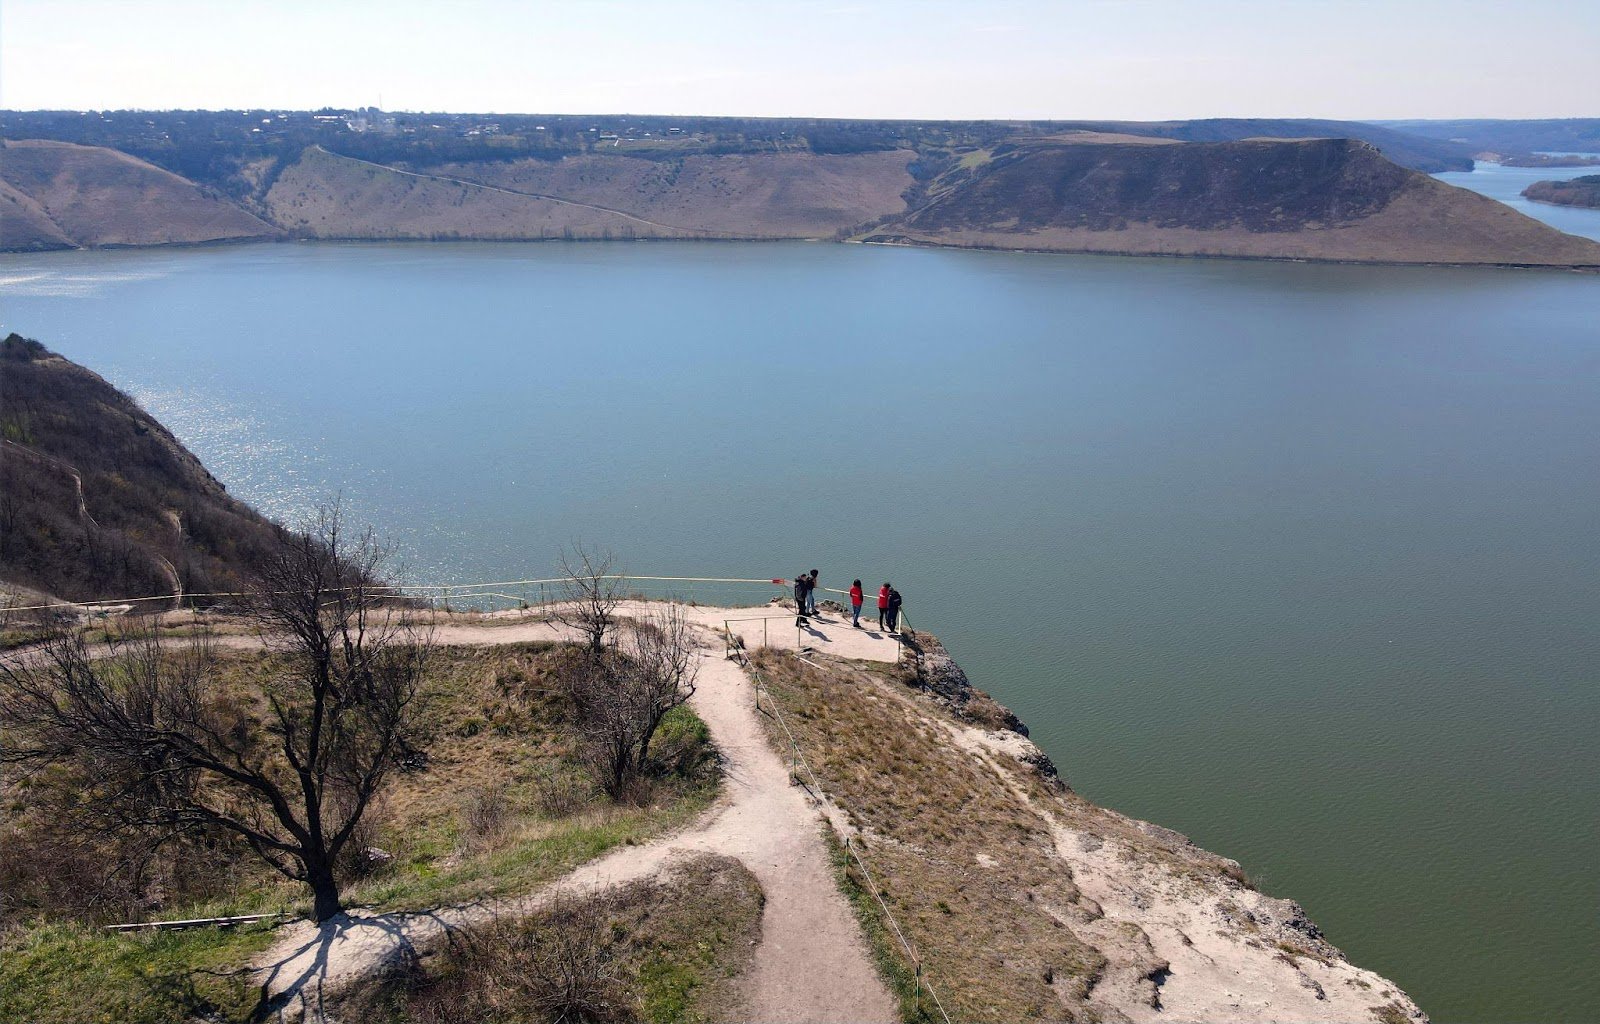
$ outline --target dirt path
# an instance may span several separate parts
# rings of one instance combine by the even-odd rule
[[[316,928],[308,922],[293,926],[259,963],[263,985],[285,1019],[319,1019],[322,994],[372,972],[396,958],[412,955],[449,931],[504,914],[527,913],[558,888],[582,889],[612,885],[655,874],[672,856],[712,851],[738,858],[758,878],[766,897],[760,946],[743,985],[744,1018],[753,1021],[814,1022],[867,1022],[896,1020],[896,1004],[875,972],[857,922],[836,886],[822,837],[821,813],[800,788],[791,784],[786,764],[767,743],[755,710],[753,691],[741,667],[722,658],[723,640],[708,629],[693,704],[726,759],[726,797],[693,828],[645,846],[621,848],[581,867],[539,894],[514,900],[406,914],[357,915]],[[437,627],[434,639],[443,644],[504,644],[557,638],[557,627],[541,621],[502,625]],[[897,655],[895,640],[852,629],[848,622],[820,618],[813,644],[839,644],[833,654],[890,661]],[[723,618],[767,613],[756,609],[688,608],[696,623],[721,631]],[[791,643],[797,639],[790,614],[785,632]]]

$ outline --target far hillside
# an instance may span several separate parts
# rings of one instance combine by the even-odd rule
[[[1577,268],[1600,267],[1600,249],[1473,193],[1443,185],[1426,172],[1471,168],[1470,146],[1375,126],[1336,121],[1233,119],[1169,122],[924,122],[552,115],[395,114],[370,110],[317,112],[0,113],[0,132],[56,136],[4,144],[0,200],[13,208],[0,247],[23,249],[276,237],[396,241],[479,240],[789,239],[887,242],[1120,254]]]
[[[866,240],[1006,249],[1371,262],[1600,267],[1600,244],[1562,233],[1494,201],[1392,163],[1371,146],[1347,140],[1258,140],[1161,146],[1122,142],[1100,145],[1045,144],[997,148],[989,159],[955,170],[929,189],[931,200],[899,222],[884,224]]]
[[[1600,175],[1587,175],[1573,179],[1535,182],[1521,193],[1530,200],[1558,205],[1595,209],[1600,209]]]
[[[1558,119],[1497,120],[1493,119],[1382,121],[1375,124],[1409,136],[1461,146],[1472,154],[1523,155],[1537,153],[1600,153],[1600,118],[1568,118]]]
[[[239,590],[252,569],[274,548],[277,526],[231,495],[167,429],[104,378],[13,332],[0,346],[0,582],[77,601]]]
[[[14,251],[82,247],[152,245],[269,237],[278,233],[276,229],[211,189],[127,154],[109,149],[42,140],[0,142],[0,248]]]

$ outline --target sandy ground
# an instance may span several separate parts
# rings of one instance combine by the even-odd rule
[[[1219,875],[1186,875],[1162,859],[1147,857],[1121,839],[1069,826],[1048,814],[1057,855],[1070,869],[1073,882],[1102,916],[1070,925],[1108,959],[1089,1002],[1112,1019],[1142,1024],[1202,1022],[1236,1024],[1334,1024],[1373,1020],[1376,1011],[1390,1004],[1405,1019],[1426,1020],[1409,997],[1380,975],[1352,964],[1335,949],[1310,942],[1294,922],[1303,919],[1299,906],[1251,889],[1228,885]],[[992,767],[1025,804],[1035,802],[1002,764],[1023,764],[1038,748],[1018,734],[946,725],[950,741]],[[1294,948],[1313,949],[1318,953],[1286,954]],[[1102,812],[1113,819],[1138,825],[1112,812]]]
[[[812,631],[797,636],[793,615],[776,610],[687,608],[691,620],[707,628],[693,703],[726,759],[726,796],[692,828],[643,847],[623,847],[572,872],[549,889],[522,899],[401,914],[353,915],[316,928],[307,921],[287,929],[279,942],[258,962],[263,984],[278,1006],[280,1019],[321,1019],[322,997],[396,959],[413,955],[449,931],[500,915],[526,913],[559,888],[582,890],[612,885],[655,874],[674,856],[710,851],[738,858],[758,879],[766,896],[761,941],[748,976],[742,981],[743,1018],[755,1021],[816,1022],[864,1022],[897,1020],[895,1002],[877,976],[858,926],[833,877],[822,836],[820,810],[790,779],[787,763],[767,744],[755,709],[753,688],[741,667],[724,658],[723,619],[780,614],[766,625],[772,646],[793,646],[800,641],[848,658],[893,661],[898,655],[896,640],[875,631],[857,630],[833,617],[814,618]],[[558,638],[560,628],[541,621],[471,626],[436,626],[435,641],[444,644],[501,644]],[[734,626],[758,645],[762,622],[747,621]]]

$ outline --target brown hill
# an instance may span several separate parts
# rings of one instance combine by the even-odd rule
[[[55,223],[36,200],[0,179],[0,250],[13,251],[33,251],[72,248],[75,244]]]
[[[0,347],[0,581],[74,600],[238,590],[248,572],[271,548],[278,527],[235,498],[160,423],[101,377],[30,340],[11,333]]]
[[[690,229],[737,237],[829,238],[839,231],[906,210],[904,195],[916,182],[907,168],[915,154],[908,149],[854,154],[822,154],[802,152],[687,156],[671,160],[585,155],[554,161],[527,160],[511,162],[447,165],[436,172],[524,192],[554,195],[624,211],[637,216]]]
[[[312,148],[279,176],[265,199],[271,217],[289,230],[318,237],[545,239],[550,238],[822,238],[906,208],[902,194],[915,182],[906,168],[914,155],[908,150],[841,155],[802,153],[700,155],[668,160],[611,155],[579,155],[557,160],[521,160],[408,168],[387,167]]]
[[[867,236],[870,240],[1016,249],[1141,254],[1228,256],[1345,261],[1600,267],[1600,244],[1563,234],[1504,205],[1391,163],[1364,142],[1329,140],[1258,140],[1164,146],[1120,145],[1058,145],[1003,148],[949,187],[930,189],[931,201],[902,220]]]
[[[372,239],[840,238],[1010,249],[1372,262],[1600,267],[1600,245],[1552,229],[1486,197],[1448,186],[1390,161],[1368,144],[1345,139],[1267,138],[1212,142],[1074,130],[1069,125],[1050,135],[978,148],[876,148],[865,151],[657,152],[649,156],[601,148],[549,159],[437,160],[387,164],[330,152],[319,145],[251,165],[262,190],[253,201],[273,225],[192,182],[113,150],[53,142],[9,142],[0,153],[0,248],[27,249],[258,237],[282,230],[302,237]]]
[[[12,250],[97,246],[150,245],[264,237],[278,233],[273,227],[214,192],[184,178],[116,150],[41,140],[0,141],[0,248]]]

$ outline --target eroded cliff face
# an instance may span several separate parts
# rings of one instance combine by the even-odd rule
[[[1237,863],[1197,847],[1175,832],[1095,806],[1071,791],[1010,711],[976,688],[934,638],[918,634],[907,661],[892,670],[762,651],[754,662],[784,710],[825,792],[829,822],[862,851],[952,1015],[975,1020],[1422,1022],[1427,1018],[1393,982],[1349,962],[1294,902],[1252,888]]]

